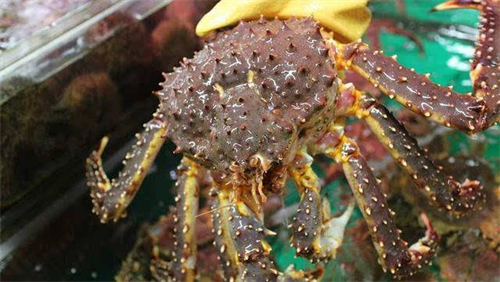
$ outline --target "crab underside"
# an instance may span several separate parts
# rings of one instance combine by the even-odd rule
[[[171,258],[167,261],[157,255],[151,265],[159,280],[193,281],[196,276],[195,218],[198,212],[199,189],[202,184],[211,186],[214,242],[220,252],[223,275],[227,280],[256,281],[307,281],[318,279],[317,274],[290,269],[282,273],[274,266],[265,236],[273,234],[264,227],[262,205],[270,194],[281,194],[288,175],[294,181],[301,197],[297,212],[290,225],[291,243],[297,254],[319,264],[335,257],[351,208],[341,218],[332,218],[323,206],[320,181],[311,168],[313,155],[323,154],[341,164],[358,205],[368,225],[382,268],[397,277],[411,275],[428,263],[436,251],[439,238],[424,213],[421,218],[427,230],[424,237],[410,246],[403,240],[379,183],[354,141],[345,136],[343,130],[347,117],[363,118],[402,169],[412,176],[418,190],[437,208],[455,219],[481,207],[486,198],[478,181],[470,180],[460,183],[441,172],[389,111],[375,99],[342,82],[342,72],[347,69],[359,73],[383,92],[416,113],[447,126],[473,134],[499,122],[500,100],[499,80],[500,76],[500,2],[495,0],[456,0],[439,5],[436,10],[465,7],[479,9],[482,17],[479,40],[471,68],[474,89],[472,95],[460,95],[398,64],[395,58],[390,58],[360,42],[341,44],[332,39],[332,35],[311,19],[265,20],[242,22],[234,28],[219,32],[191,59],[186,59],[172,73],[166,74],[163,89],[157,93],[160,100],[159,108],[138,138],[131,152],[126,155],[123,170],[116,179],[109,181],[102,168],[101,157],[107,138],[87,161],[87,175],[95,212],[103,222],[116,221],[124,215],[161,146],[168,137],[179,147],[175,151],[185,155],[178,169],[175,225],[176,239]]]

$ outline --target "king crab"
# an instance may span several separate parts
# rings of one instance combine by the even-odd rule
[[[196,263],[195,220],[198,210],[199,186],[208,184],[212,186],[214,242],[220,252],[220,259],[226,280],[238,279],[245,281],[305,281],[319,274],[288,269],[284,274],[275,267],[269,255],[271,249],[264,236],[273,234],[263,226],[262,204],[270,194],[281,194],[288,175],[293,179],[301,195],[297,213],[289,227],[292,234],[291,243],[298,255],[319,264],[334,257],[346,222],[331,217],[324,207],[320,194],[320,181],[311,168],[313,155],[324,154],[341,164],[359,207],[368,225],[382,268],[398,278],[413,274],[429,262],[437,250],[438,236],[424,213],[421,218],[427,230],[424,237],[411,246],[402,239],[379,183],[354,141],[344,135],[345,120],[349,117],[364,119],[377,137],[405,171],[411,175],[418,189],[432,204],[452,217],[459,218],[480,207],[485,200],[483,189],[478,181],[468,180],[461,183],[446,175],[426,157],[425,152],[385,107],[369,96],[342,82],[342,71],[350,70],[358,73],[387,95],[412,111],[434,121],[471,134],[488,128],[500,121],[500,57],[499,46],[500,2],[496,0],[453,0],[440,5],[434,9],[471,8],[478,9],[482,16],[479,40],[471,70],[474,87],[472,95],[459,95],[449,87],[442,87],[432,82],[427,75],[421,75],[398,64],[395,57],[389,57],[361,42],[342,44],[333,39],[333,34],[311,19],[286,19],[243,21],[231,29],[220,31],[191,59],[186,59],[172,73],[164,74],[163,89],[156,93],[160,101],[159,107],[124,160],[124,167],[116,179],[109,181],[102,167],[101,156],[107,141],[106,136],[87,161],[87,175],[95,212],[103,223],[120,220],[137,191],[162,144],[169,138],[178,146],[175,152],[185,155],[179,169],[177,205],[175,220],[176,239],[171,261],[161,261],[159,257],[152,264],[165,280],[194,281]]]

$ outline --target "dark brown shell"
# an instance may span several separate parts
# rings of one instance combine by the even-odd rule
[[[262,19],[254,22],[242,22],[233,29],[218,33],[193,59],[185,60],[181,67],[168,74],[159,95],[161,102],[159,112],[168,123],[168,137],[178,146],[180,151],[213,169],[229,173],[231,164],[243,170],[248,168],[251,157],[257,155],[269,162],[284,163],[290,161],[297,149],[304,141],[318,136],[333,117],[333,106],[337,88],[335,80],[337,74],[317,25],[312,19],[296,19],[267,21]]]

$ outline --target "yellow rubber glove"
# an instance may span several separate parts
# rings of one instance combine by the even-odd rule
[[[334,39],[343,43],[355,41],[361,37],[369,25],[371,18],[371,12],[366,6],[368,0],[222,0],[208,13],[201,19],[196,28],[196,32],[198,36],[204,36],[217,29],[230,26],[235,25],[241,20],[245,21],[258,19],[262,15],[267,18],[272,18],[277,17],[281,19],[287,19],[293,17],[307,17],[311,16],[324,27],[334,32]]]

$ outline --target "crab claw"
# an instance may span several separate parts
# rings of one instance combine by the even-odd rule
[[[431,11],[432,12],[444,10],[457,9],[465,8],[478,9],[482,2],[482,0],[452,0],[440,4],[434,7]]]

